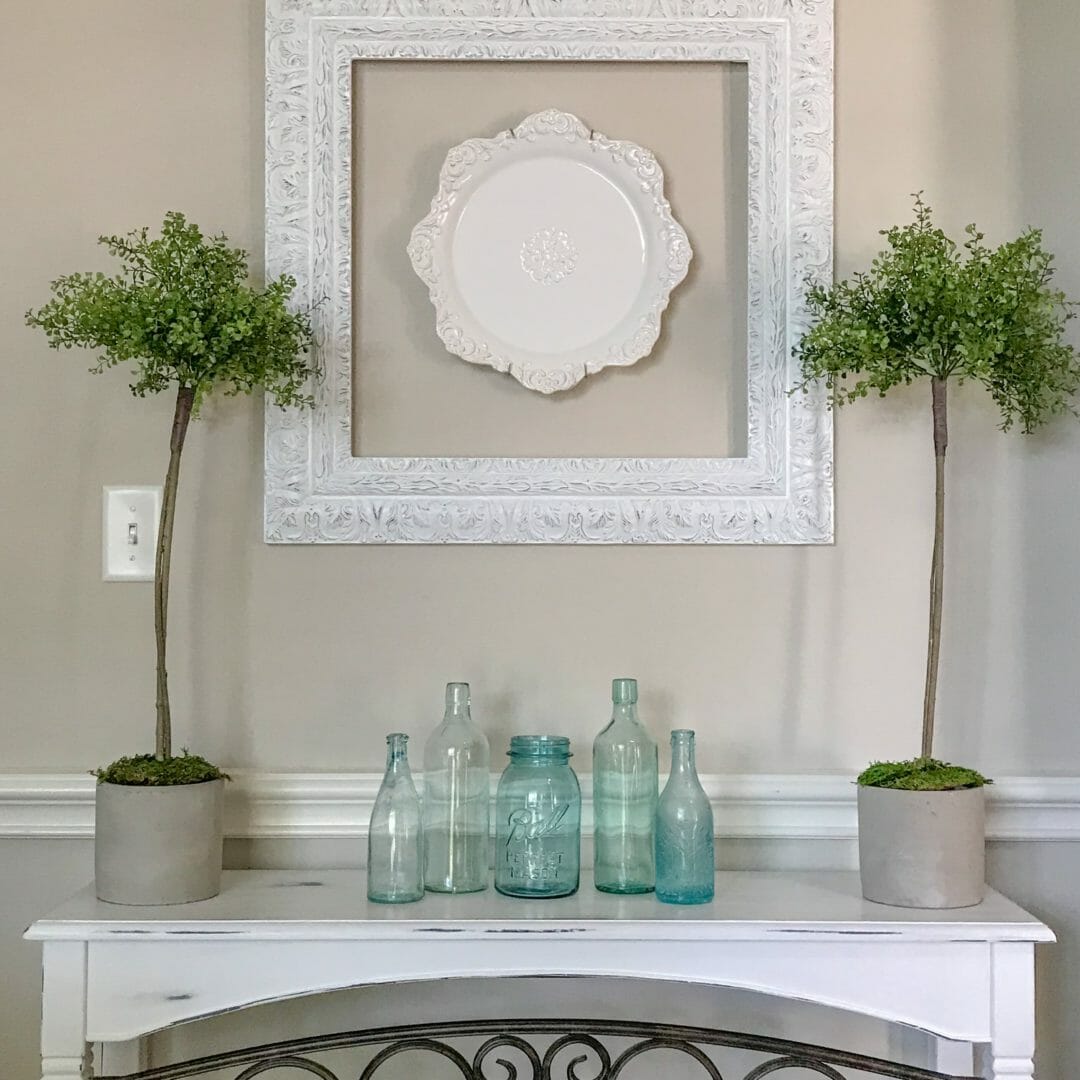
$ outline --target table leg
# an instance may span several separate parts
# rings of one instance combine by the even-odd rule
[[[148,1056],[146,1052],[146,1042],[143,1038],[128,1041],[93,1044],[94,1061],[97,1063],[97,1072],[110,1076],[115,1075],[120,1076],[138,1072],[148,1067]]]
[[[931,1067],[938,1072],[960,1076],[970,1076],[973,1068],[973,1048],[971,1044],[942,1038],[935,1038],[933,1047]]]
[[[1035,1023],[1034,945],[1026,942],[1003,942],[992,945],[991,1040],[987,1057],[986,1076],[993,1080],[1034,1080]]]
[[[41,1040],[43,1080],[91,1080],[92,1070],[86,1043],[86,999],[87,947],[84,942],[52,941],[44,944],[43,955],[42,1028]]]

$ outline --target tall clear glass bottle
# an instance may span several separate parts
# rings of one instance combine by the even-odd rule
[[[637,709],[638,690],[636,679],[618,678],[612,682],[613,715],[610,722],[595,739],[593,749],[594,844],[595,886],[601,891],[620,894],[647,893],[655,888],[654,833],[658,794],[658,760],[657,745],[639,719]]]
[[[713,815],[709,800],[700,783],[695,766],[695,733],[691,730],[674,730],[671,734],[672,760],[670,777],[659,800],[656,833],[656,895],[661,902],[676,904],[697,904],[713,900],[715,884],[715,861]]]
[[[381,903],[402,903],[420,900],[424,894],[423,871],[423,840],[421,806],[408,763],[407,752],[408,735],[401,733],[392,733],[387,736],[387,762],[385,775],[375,801],[370,821],[368,839],[368,899]]]
[[[448,893],[476,892],[487,888],[491,853],[490,826],[490,754],[488,741],[483,731],[471,720],[469,684],[447,683],[444,718],[426,742],[424,753],[424,783],[425,887],[430,891]]]

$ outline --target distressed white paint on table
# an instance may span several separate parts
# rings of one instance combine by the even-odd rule
[[[580,975],[679,981],[740,988],[832,1006],[925,1030],[955,1044],[985,1044],[985,1075],[995,1080],[1029,1080],[1034,1074],[1034,945],[1055,940],[1049,928],[996,892],[975,908],[936,912],[883,907],[862,900],[857,875],[849,872],[721,872],[713,904],[683,908],[662,905],[651,896],[613,897],[597,893],[587,875],[576,897],[532,902],[488,892],[456,897],[429,895],[416,905],[370,905],[362,871],[234,871],[225,873],[223,892],[212,900],[177,907],[133,908],[100,903],[88,888],[28,929],[26,937],[43,942],[43,1078],[77,1080],[89,1074],[87,1043],[132,1040],[170,1025],[258,1003],[354,986],[433,979],[543,975]],[[940,1069],[971,1070],[948,1050],[937,1059]]]

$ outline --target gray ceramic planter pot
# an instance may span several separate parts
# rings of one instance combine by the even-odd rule
[[[177,904],[210,898],[220,891],[222,860],[224,781],[220,779],[203,783],[167,786],[133,786],[99,783],[96,792],[95,861],[96,892],[99,899],[113,903],[133,905],[158,905]]]
[[[901,907],[937,909],[968,907],[979,903],[985,894],[985,797],[983,787],[950,791],[910,791],[858,786],[859,852],[863,896],[870,901]]]

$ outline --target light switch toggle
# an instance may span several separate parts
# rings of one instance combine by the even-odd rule
[[[103,579],[107,581],[152,581],[154,577],[155,551],[162,492],[161,486],[129,487],[107,487],[103,491]]]

